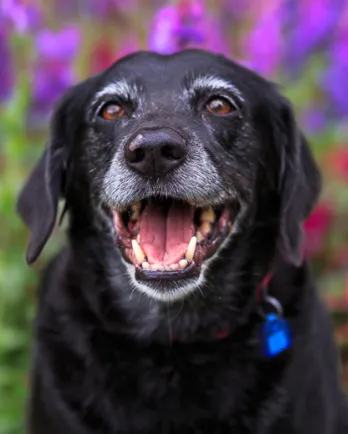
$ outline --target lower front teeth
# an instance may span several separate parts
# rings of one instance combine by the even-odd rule
[[[187,267],[188,263],[188,261],[184,259],[180,260],[178,264],[179,264],[179,269],[181,270]]]
[[[152,271],[175,271],[182,270],[187,267],[189,263],[186,259],[181,259],[178,263],[172,264],[169,266],[164,266],[160,264],[149,264],[148,262],[144,261],[141,265],[142,269]]]
[[[152,264],[151,266],[151,270],[156,271],[164,271],[164,266],[159,264]]]
[[[134,254],[136,260],[141,266],[144,270],[161,271],[169,271],[182,270],[188,266],[191,261],[192,263],[195,252],[197,243],[197,237],[193,236],[189,242],[185,256],[185,258],[181,260],[177,263],[166,266],[159,264],[151,264],[145,260],[146,256],[136,239],[132,239],[132,246]]]

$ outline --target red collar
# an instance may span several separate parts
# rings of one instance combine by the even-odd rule
[[[272,278],[272,274],[270,271],[264,278],[261,283],[257,286],[256,291],[256,295],[257,301],[259,304],[262,300],[264,296],[264,289],[268,287],[269,283]],[[216,333],[213,337],[216,340],[220,340],[225,338],[229,336],[229,332],[228,330],[224,330]],[[172,340],[176,342],[176,341],[180,341],[180,338],[177,336],[173,336]]]

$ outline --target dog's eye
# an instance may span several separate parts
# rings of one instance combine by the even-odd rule
[[[105,105],[104,105],[102,109],[101,108],[100,116],[107,120],[113,120],[119,118],[123,116],[125,112],[123,108],[119,105],[115,103],[110,103]]]
[[[225,115],[230,113],[235,110],[231,103],[227,100],[223,98],[213,98],[208,102],[206,107],[211,113],[219,115]]]

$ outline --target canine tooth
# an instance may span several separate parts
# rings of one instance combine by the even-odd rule
[[[187,260],[187,261],[191,262],[193,259],[193,258],[195,251],[197,242],[197,238],[194,236],[193,236],[190,241],[188,245],[188,247],[185,256]],[[180,262],[179,263],[180,265]]]
[[[211,224],[208,222],[204,222],[200,225],[199,230],[204,236],[208,235],[211,231]]]
[[[134,202],[131,206],[132,210],[135,211],[140,211],[141,207],[141,203],[139,200],[138,202]]]
[[[204,238],[203,234],[199,231],[197,231],[196,234],[197,242],[199,242],[203,240],[204,240]]]
[[[210,207],[204,209],[200,216],[200,221],[202,222],[206,222],[213,223],[215,220],[215,214],[213,209],[210,205]]]
[[[132,221],[136,221],[140,219],[141,202],[135,202],[135,203],[131,205],[132,213],[131,219]]]
[[[176,264],[172,264],[169,266],[170,270],[174,271],[179,269],[179,264],[175,263]]]
[[[181,270],[187,267],[188,263],[188,260],[184,259],[183,259],[181,260],[180,260],[178,264],[178,268]]]
[[[228,229],[230,233],[232,232],[233,228],[232,222],[231,224],[229,221],[228,225]]]
[[[148,262],[144,261],[141,265],[143,269],[147,270],[150,269],[150,264]]]
[[[132,246],[136,259],[139,264],[142,264],[144,261],[146,257],[145,253],[143,251],[137,241],[133,239],[132,242]]]
[[[140,243],[140,234],[138,234],[136,238],[136,240],[138,243],[139,245]]]

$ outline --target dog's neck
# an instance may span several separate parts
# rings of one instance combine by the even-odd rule
[[[98,253],[98,247],[88,252],[81,245],[78,251],[71,251],[73,267],[68,266],[74,275],[68,277],[69,281],[74,282],[80,289],[80,295],[85,301],[85,309],[94,315],[101,324],[113,333],[125,334],[135,339],[150,341],[168,342],[177,339],[181,341],[190,340],[209,340],[233,334],[235,330],[245,325],[258,309],[257,295],[263,279],[267,273],[258,279],[250,273],[250,282],[248,277],[234,288],[235,282],[230,282],[224,271],[219,270],[217,277],[213,279],[213,284],[205,294],[198,293],[190,300],[184,300],[174,305],[166,305],[150,300],[144,295],[137,293],[130,285],[123,265],[117,261],[118,268],[114,269],[107,262],[111,255],[105,254],[102,259]],[[271,269],[272,277],[268,285],[268,292],[278,300],[284,308],[286,314],[291,307],[295,298],[307,279],[307,268],[305,264],[300,268],[293,267],[280,258]],[[100,287],[96,278],[101,272],[107,277],[110,284],[108,288]],[[94,291],[86,291],[85,288],[91,287],[93,281]],[[76,269],[81,271],[76,276]]]

